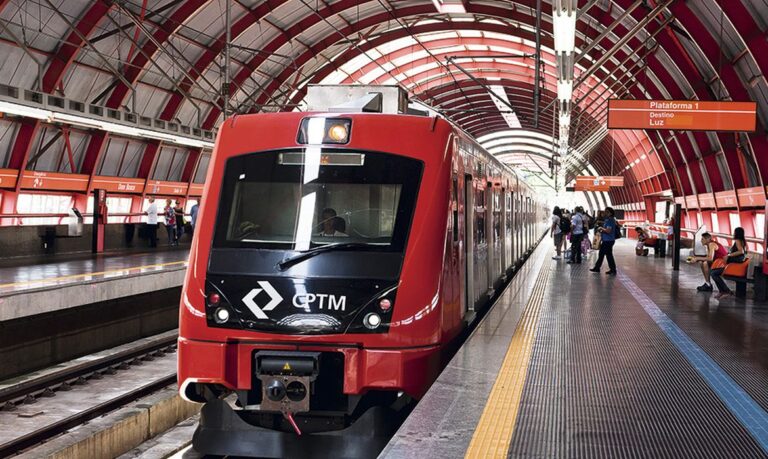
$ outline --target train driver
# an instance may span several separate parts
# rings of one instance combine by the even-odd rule
[[[337,212],[331,208],[325,208],[322,212],[320,221],[321,231],[319,232],[319,236],[324,237],[348,237],[348,234],[343,232],[344,227],[340,227],[340,223],[343,224],[345,223],[343,219],[337,216]]]

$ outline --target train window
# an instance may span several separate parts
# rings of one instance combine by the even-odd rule
[[[453,242],[457,242],[459,239],[458,207],[458,180],[456,176],[453,176],[452,183],[452,196],[451,200],[452,212],[452,228]]]
[[[415,204],[422,166],[420,161],[387,154],[366,152],[364,164],[358,166],[323,164],[319,161],[311,161],[310,154],[325,155],[330,149],[307,148],[304,153],[308,160],[302,164],[280,162],[281,153],[272,152],[251,154],[232,158],[227,162],[222,191],[214,246],[223,247],[282,248],[296,250],[305,250],[320,245],[344,242],[357,242],[370,245],[373,250],[400,251],[404,248]]]

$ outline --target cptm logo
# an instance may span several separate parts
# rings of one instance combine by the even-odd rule
[[[282,296],[275,290],[269,282],[265,281],[259,281],[258,284],[261,288],[253,288],[242,300],[243,302],[254,315],[259,319],[269,319],[265,312],[275,309],[283,300]],[[262,308],[254,301],[256,296],[263,291],[265,291],[270,297],[270,301]]]

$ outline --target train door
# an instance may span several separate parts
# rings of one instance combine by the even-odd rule
[[[464,246],[463,255],[465,260],[464,277],[465,284],[464,307],[465,312],[474,310],[474,231],[473,227],[474,223],[474,189],[473,180],[471,175],[465,175],[464,182],[464,212],[463,216],[464,222]]]
[[[484,180],[478,182],[474,188],[475,193],[474,200],[474,238],[473,242],[475,275],[474,282],[475,289],[474,296],[474,302],[479,302],[488,291],[488,279],[489,275],[488,264],[489,249],[488,242],[488,213],[487,201],[488,189]]]
[[[487,275],[487,286],[489,293],[493,290],[494,284],[496,277],[496,270],[494,269],[496,256],[498,255],[495,249],[496,245],[497,237],[495,233],[495,195],[495,191],[491,182],[487,182],[485,193],[485,202],[486,216],[485,223],[486,225],[485,232],[487,240],[487,261],[486,265]]]
[[[515,205],[516,193],[511,191],[510,196],[510,227],[511,249],[510,247],[511,255],[511,259],[510,261],[512,265],[516,264],[517,258],[515,246],[518,237],[516,230],[516,222],[518,218],[516,214],[516,207]]]
[[[508,211],[506,198],[507,194],[506,188],[501,188],[501,222],[499,223],[500,227],[501,247],[500,257],[502,271],[502,275],[506,275],[506,268],[508,265],[509,258],[506,250],[507,244],[507,215]]]
[[[512,242],[513,234],[512,223],[513,219],[512,200],[512,192],[507,191],[504,198],[505,206],[505,242],[504,246],[505,250],[505,260],[504,267],[506,271],[514,262],[512,251]]]

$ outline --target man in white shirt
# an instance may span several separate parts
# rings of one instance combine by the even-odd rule
[[[585,220],[583,214],[583,208],[579,205],[575,210],[571,218],[571,251],[570,260],[566,263],[570,264],[574,263],[577,264],[581,264],[582,260],[581,242],[582,242],[584,235]]]
[[[157,247],[157,236],[158,214],[157,206],[154,201],[155,201],[154,197],[148,197],[149,205],[145,212],[147,215],[147,227],[150,244],[150,247]]]

